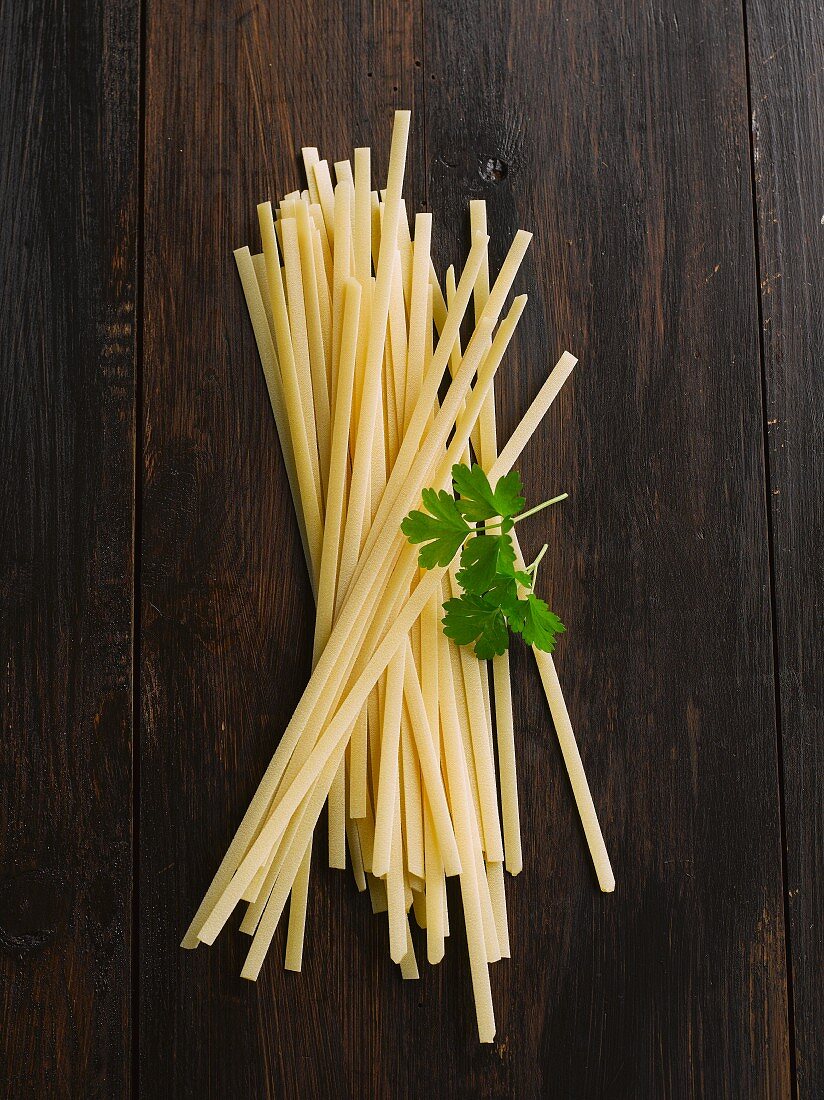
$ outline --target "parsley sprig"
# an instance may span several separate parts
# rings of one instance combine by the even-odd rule
[[[454,495],[444,490],[424,489],[422,495],[423,510],[412,510],[400,526],[410,543],[420,545],[419,564],[425,569],[449,565],[460,550],[460,568],[455,576],[463,594],[444,603],[443,631],[459,645],[473,645],[477,658],[484,660],[503,653],[509,646],[510,631],[521,634],[526,642],[550,653],[554,649],[557,635],[565,630],[563,623],[534,592],[538,567],[547,549],[546,544],[532,564],[524,570],[515,570],[515,552],[510,532],[516,523],[567,497],[565,493],[526,511],[521,480],[516,470],[500,478],[493,490],[481,466],[457,464],[452,468]]]

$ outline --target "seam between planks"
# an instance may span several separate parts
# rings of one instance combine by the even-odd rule
[[[427,0],[420,0],[420,46],[421,54],[420,58],[421,115],[423,130],[423,150],[424,154],[422,170],[423,178],[422,182],[423,190],[423,210],[431,211],[429,203],[429,138],[427,100],[428,96],[427,87],[427,79],[428,73],[426,43],[426,10]]]
[[[782,724],[778,627],[773,519],[771,503],[772,481],[771,477],[768,434],[768,402],[763,318],[758,193],[756,180],[749,28],[746,0],[742,0],[742,11],[747,101],[747,114],[755,269],[757,289],[756,296],[761,389],[762,457],[768,551],[768,564],[773,670],[773,686],[777,753],[779,818],[780,832],[788,1034],[791,1093],[793,1100],[798,1100],[792,955],[785,799],[785,780]]]
[[[141,677],[141,596],[144,441],[143,411],[145,226],[146,79],[147,23],[147,0],[138,0],[138,170],[136,265],[137,271],[136,292],[135,419],[133,517],[132,679],[132,884],[131,1089],[133,1100],[137,1100],[140,1094],[140,852],[140,789],[142,684]]]

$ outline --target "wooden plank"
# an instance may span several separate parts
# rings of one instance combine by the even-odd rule
[[[798,1095],[804,1100],[824,1095],[824,982],[824,945],[820,920],[824,909],[824,743],[821,736],[824,641],[820,626],[824,613],[822,469],[824,462],[824,342],[822,288],[824,281],[824,55],[820,8],[805,0],[775,6],[754,0],[747,7],[752,116],[752,136],[757,212],[773,560],[774,597],[783,764],[788,909]]]
[[[541,583],[570,630],[559,647],[558,665],[618,879],[613,897],[598,893],[534,668],[520,649],[513,658],[515,715],[522,780],[524,874],[508,887],[513,961],[493,967],[499,1034],[494,1050],[468,1053],[472,1028],[467,974],[451,975],[449,999],[431,1007],[430,1057],[442,1070],[442,1095],[697,1097],[787,1096],[790,1085],[758,339],[744,42],[740,8],[728,3],[649,5],[548,4],[535,0],[508,6],[478,0],[464,5],[425,5],[429,194],[441,264],[458,259],[466,246],[467,199],[485,195],[497,259],[518,225],[536,230],[531,262],[518,287],[532,294],[498,393],[504,437],[564,347],[582,360],[544,431],[520,463],[530,501],[568,489],[572,501],[523,527],[525,553],[550,543]]]
[[[0,461],[4,473],[0,504],[0,1093],[5,1097],[126,1096],[130,1090],[132,603],[138,82],[138,5],[136,0],[92,0],[68,5],[43,1],[3,5],[0,21],[0,220],[4,241],[0,254]]]
[[[325,869],[326,839],[318,840],[310,888],[303,974],[284,973],[282,928],[257,986],[238,976],[250,941],[233,927],[213,948],[184,953],[177,945],[268,762],[309,674],[313,619],[312,600],[274,425],[231,250],[247,242],[259,247],[255,203],[304,185],[299,148],[314,144],[331,163],[370,143],[376,179],[385,174],[393,107],[415,107],[421,78],[413,50],[421,35],[417,7],[384,3],[230,5],[218,14],[214,4],[200,0],[192,5],[150,3],[147,15],[145,394],[141,806],[141,1088],[146,1096],[307,1096],[391,1094],[400,1059],[395,1038],[407,1014],[414,1015],[420,990],[404,988],[388,958],[388,933],[346,874]],[[424,148],[420,117],[411,148],[411,199],[417,202]]]

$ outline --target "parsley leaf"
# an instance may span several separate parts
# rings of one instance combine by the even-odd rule
[[[498,574],[514,575],[515,554],[511,537],[507,535],[479,535],[467,541],[461,556],[461,569],[457,575],[458,582],[464,591],[477,594],[483,594],[494,584]]]
[[[499,575],[493,584],[484,594],[484,598],[490,603],[502,609],[507,617],[519,601],[517,584],[514,577]]]
[[[475,641],[475,655],[483,661],[505,652],[509,643],[509,635],[506,619],[501,609],[483,597],[467,593],[461,597],[448,600],[444,605],[445,615],[443,622],[444,633],[459,645],[468,645]]]
[[[483,661],[505,652],[509,644],[509,632],[521,633],[526,643],[548,652],[554,651],[557,636],[566,629],[561,621],[534,593],[537,568],[546,550],[546,545],[528,569],[515,570],[516,557],[510,533],[515,523],[567,497],[565,493],[525,512],[520,476],[514,470],[499,480],[494,490],[481,466],[457,464],[451,469],[455,494],[430,488],[422,490],[423,509],[410,512],[400,526],[411,544],[420,544],[418,559],[422,569],[448,566],[461,549],[460,568],[455,576],[462,594],[444,603],[443,632],[459,645],[473,645],[476,656]],[[490,520],[498,521],[482,529],[475,526]]]
[[[486,474],[479,465],[475,464],[470,467],[457,463],[452,470],[453,482],[456,492],[460,494],[457,506],[462,515],[471,522],[486,520],[500,516],[504,519],[510,519],[520,512],[525,503],[520,476],[515,470],[500,478],[493,492]]]
[[[506,613],[510,627],[521,633],[525,642],[547,652],[552,652],[555,647],[557,635],[565,631],[565,627],[557,615],[550,610],[545,602],[530,592],[525,600],[519,600],[517,608],[513,608],[511,613]]]
[[[417,544],[424,543],[419,552],[419,563],[421,568],[430,569],[436,566],[446,566],[452,561],[471,529],[458,510],[455,500],[448,492],[424,488],[422,496],[425,512],[417,510],[410,512],[400,526],[410,543]]]

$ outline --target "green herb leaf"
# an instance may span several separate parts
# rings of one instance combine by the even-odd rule
[[[546,551],[546,545],[528,570],[515,570],[515,551],[510,533],[515,523],[566,497],[566,493],[525,512],[520,475],[515,470],[500,479],[494,491],[480,466],[456,464],[451,472],[457,499],[448,492],[426,488],[422,494],[423,509],[410,512],[400,526],[410,543],[421,545],[418,562],[425,569],[449,565],[462,547],[460,568],[455,577],[463,593],[445,603],[444,633],[459,645],[474,645],[476,656],[482,661],[503,653],[509,645],[509,632],[521,633],[526,642],[550,653],[554,649],[557,635],[566,630],[560,620],[533,592],[538,565]],[[480,529],[474,525],[496,519],[490,526]]]
[[[450,564],[466,538],[472,531],[459,512],[454,498],[446,491],[436,492],[432,489],[423,489],[422,500],[427,512],[417,510],[410,512],[400,526],[410,543],[417,544],[424,543],[419,553],[419,563],[422,568],[429,569]]]
[[[507,615],[509,610],[519,603],[518,590],[514,577],[499,575],[493,584],[484,594],[484,598],[493,605],[501,608]]]
[[[503,519],[510,519],[519,513],[525,504],[520,476],[515,470],[500,478],[493,492],[486,474],[480,466],[475,464],[470,467],[457,463],[452,470],[453,482],[456,492],[460,494],[457,506],[462,515],[471,522],[487,520],[499,516]]]
[[[519,601],[519,611],[522,615],[520,631],[525,642],[547,652],[552,652],[555,647],[557,635],[565,631],[565,627],[557,615],[550,610],[545,602],[530,592],[526,599]],[[511,628],[514,621],[507,615]]]
[[[459,598],[451,599],[444,604],[445,616],[443,620],[443,628],[446,635],[460,645],[468,645],[475,641],[475,655],[482,660],[487,660],[506,651],[509,643],[509,635],[506,619],[501,609],[482,597],[468,593]]]
[[[481,595],[494,584],[498,575],[514,575],[515,552],[510,535],[479,535],[467,541],[461,555],[461,569],[457,575],[458,582],[465,591]]]

